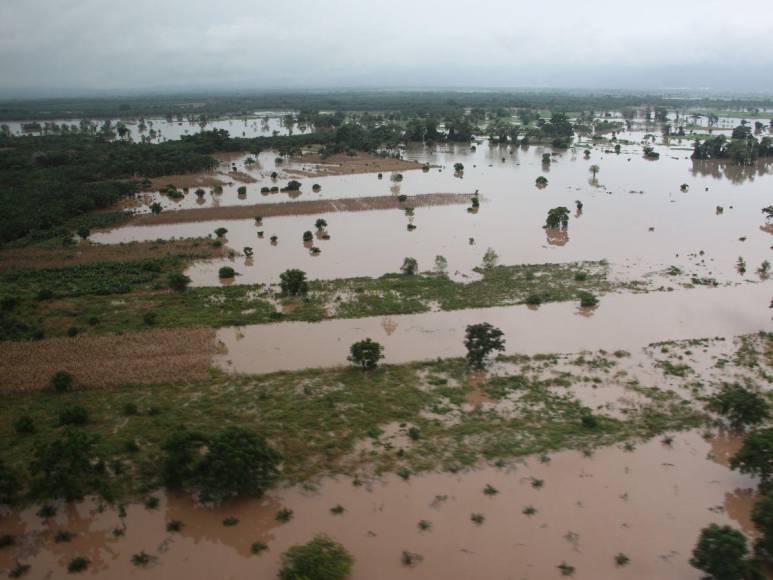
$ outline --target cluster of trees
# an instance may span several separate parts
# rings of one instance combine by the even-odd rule
[[[719,135],[703,142],[696,139],[692,159],[727,159],[739,164],[749,164],[758,158],[773,157],[773,139],[767,135],[758,140],[754,137],[751,128],[746,125],[740,125],[733,130],[730,140],[724,135]]]

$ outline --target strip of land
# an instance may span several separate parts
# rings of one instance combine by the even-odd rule
[[[193,238],[180,240],[163,240],[114,244],[95,244],[85,241],[70,247],[53,247],[29,246],[21,248],[9,249],[0,252],[0,271],[13,268],[18,269],[53,268],[101,262],[127,262],[155,258],[178,256],[196,259],[205,259],[222,257],[225,253],[224,246],[212,245],[211,240]]]
[[[396,196],[379,196],[292,202],[270,203],[240,206],[225,206],[167,211],[156,214],[144,214],[136,216],[129,222],[133,225],[154,225],[218,220],[241,219],[250,219],[258,215],[265,217],[309,215],[338,212],[350,212],[411,207],[421,207],[469,203],[474,194],[460,193],[434,193],[411,196],[403,202]]]
[[[155,329],[118,335],[59,337],[35,341],[13,342],[0,342],[0,391],[35,390],[49,387],[52,374],[59,371],[67,371],[75,377],[75,387],[105,389],[131,384],[155,384],[167,382],[181,383],[207,380],[211,357],[216,351],[214,330],[204,328]]]
[[[359,153],[355,156],[340,154],[323,157],[317,153],[305,153],[291,158],[294,163],[310,164],[306,167],[289,169],[285,172],[295,176],[314,177],[382,172],[395,172],[420,169],[424,166],[418,162],[389,157],[381,157],[364,153]]]

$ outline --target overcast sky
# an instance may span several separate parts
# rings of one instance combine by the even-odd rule
[[[0,0],[0,94],[21,94],[25,92],[120,91],[137,92],[182,89],[282,89],[344,87],[450,87],[709,88],[717,90],[773,91],[773,2],[769,0],[651,0],[644,2],[625,0],[556,0],[540,2],[520,0],[389,0],[385,1],[351,0]]]

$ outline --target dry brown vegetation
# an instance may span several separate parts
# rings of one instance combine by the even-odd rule
[[[203,221],[252,218],[258,215],[266,217],[301,215],[310,215],[337,212],[348,212],[407,207],[420,207],[469,203],[473,194],[436,193],[411,196],[404,202],[400,202],[397,196],[380,196],[309,201],[260,204],[244,206],[226,206],[166,211],[159,214],[144,214],[136,216],[130,221],[134,225],[152,225]]]
[[[323,157],[317,153],[306,153],[291,157],[294,163],[309,164],[301,169],[289,169],[285,172],[290,175],[311,177],[382,172],[402,171],[422,169],[420,162],[394,158],[385,158],[360,152],[354,156],[341,154]]]
[[[51,248],[30,246],[23,248],[3,250],[0,254],[0,270],[15,268],[40,268],[59,267],[105,261],[115,261],[120,262],[180,255],[203,259],[222,257],[224,253],[223,247],[212,247],[210,240],[193,238],[183,240],[140,242],[107,245],[82,242],[75,246]]]
[[[207,328],[191,328],[182,330],[157,329],[119,335],[65,337],[25,342],[0,342],[0,391],[35,390],[49,388],[50,375],[63,369],[74,376],[75,388],[110,388],[128,384],[180,383],[207,379],[212,355],[216,352],[215,331]]]

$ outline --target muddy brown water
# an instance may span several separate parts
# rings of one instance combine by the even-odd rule
[[[598,307],[585,312],[575,303],[544,304],[537,309],[515,306],[394,316],[328,320],[317,323],[292,322],[219,329],[216,337],[225,347],[225,353],[216,355],[215,364],[231,372],[244,373],[261,373],[304,368],[344,365],[351,343],[369,337],[384,345],[386,362],[395,363],[465,355],[464,334],[466,325],[488,321],[504,331],[508,353],[535,354],[549,352],[572,352],[601,349],[637,349],[656,341],[739,335],[773,328],[769,306],[773,290],[773,283],[767,282],[748,286],[664,292],[637,295],[613,294],[603,297]]]
[[[576,568],[574,578],[697,579],[702,576],[687,563],[701,528],[711,523],[727,524],[753,534],[747,520],[757,481],[733,471],[711,457],[729,444],[725,435],[716,443],[695,432],[677,434],[669,447],[657,439],[639,445],[630,453],[617,446],[599,449],[590,458],[574,451],[556,453],[546,464],[534,457],[514,462],[506,468],[485,467],[461,474],[430,474],[403,481],[395,475],[357,487],[350,478],[324,479],[314,492],[295,487],[271,491],[263,500],[244,500],[213,508],[198,506],[187,496],[163,496],[158,510],[147,510],[140,505],[130,505],[123,521],[111,507],[99,513],[93,501],[62,509],[53,521],[43,522],[34,515],[36,508],[1,513],[3,531],[23,535],[18,546],[0,551],[0,568],[7,569],[17,560],[31,565],[29,579],[64,577],[67,561],[81,555],[92,561],[87,577],[120,579],[137,578],[239,579],[276,577],[280,554],[291,545],[307,541],[316,533],[323,531],[345,545],[355,558],[353,580],[375,580],[401,578],[489,579],[560,578],[557,566],[564,562]],[[55,544],[51,535],[60,528],[77,534],[71,543]],[[131,556],[143,551],[154,558],[144,569],[132,566]],[[414,567],[402,566],[401,555],[405,549],[423,557]],[[283,507],[295,512],[289,524],[276,522],[275,513]],[[165,532],[166,522],[179,519],[185,525],[180,533]],[[258,541],[268,544],[268,550],[257,556],[250,554],[251,543]],[[620,552],[631,558],[628,566],[618,567],[613,558]],[[227,516],[240,519],[238,526],[225,527],[222,523]],[[481,513],[485,519],[479,526],[470,520],[472,513]],[[488,483],[499,491],[494,496],[482,493]],[[329,512],[336,504],[346,508],[340,516]],[[432,523],[428,531],[418,529],[420,519]],[[123,528],[124,536],[114,537],[112,529]],[[522,511],[532,505],[537,512],[530,516]],[[545,482],[541,488],[532,487],[534,478]]]
[[[277,282],[279,274],[287,268],[301,268],[312,278],[375,276],[397,271],[405,256],[416,257],[422,270],[432,269],[436,255],[446,256],[451,274],[462,280],[478,265],[489,246],[499,254],[501,264],[560,262],[607,259],[621,268],[644,272],[676,265],[696,276],[732,280],[744,278],[735,269],[739,255],[747,261],[747,277],[751,279],[764,259],[771,260],[773,237],[760,227],[765,223],[760,208],[770,204],[771,179],[766,166],[741,167],[689,160],[689,151],[671,151],[655,163],[642,159],[639,146],[627,146],[619,157],[595,147],[589,159],[570,151],[557,154],[548,170],[541,165],[542,146],[516,150],[511,156],[507,148],[483,143],[473,153],[468,147],[410,148],[405,155],[441,166],[428,172],[408,171],[399,185],[371,174],[328,177],[304,181],[305,185],[318,181],[324,185],[320,193],[303,190],[297,199],[308,201],[352,197],[480,190],[482,199],[478,213],[469,213],[465,207],[417,208],[412,218],[397,210],[356,213],[339,212],[311,216],[266,218],[260,227],[252,220],[225,220],[152,226],[128,226],[91,236],[99,244],[210,235],[219,226],[228,228],[227,245],[239,254],[248,246],[255,252],[251,266],[238,254],[233,263],[240,283]],[[562,204],[573,210],[575,199],[584,202],[583,214],[571,216],[567,236],[559,240],[542,229],[548,209]],[[219,285],[217,271],[227,261],[198,262],[187,271],[195,286]],[[302,245],[302,232],[312,230],[316,217],[327,219],[330,238],[317,244],[322,253],[315,257]],[[249,192],[239,204],[287,201],[286,193],[268,197],[257,193],[263,182],[247,186]],[[197,206],[192,192],[177,207],[204,207],[230,204],[228,188],[222,196],[207,195],[202,206]],[[544,173],[551,181],[547,188],[537,190],[533,180]],[[451,168],[456,160],[465,163],[464,178],[455,177]],[[595,182],[590,179],[589,166],[595,162],[602,168]],[[678,189],[683,182],[690,186],[685,194]],[[278,245],[270,244],[271,235],[278,235]],[[725,209],[718,216],[717,205]]]

